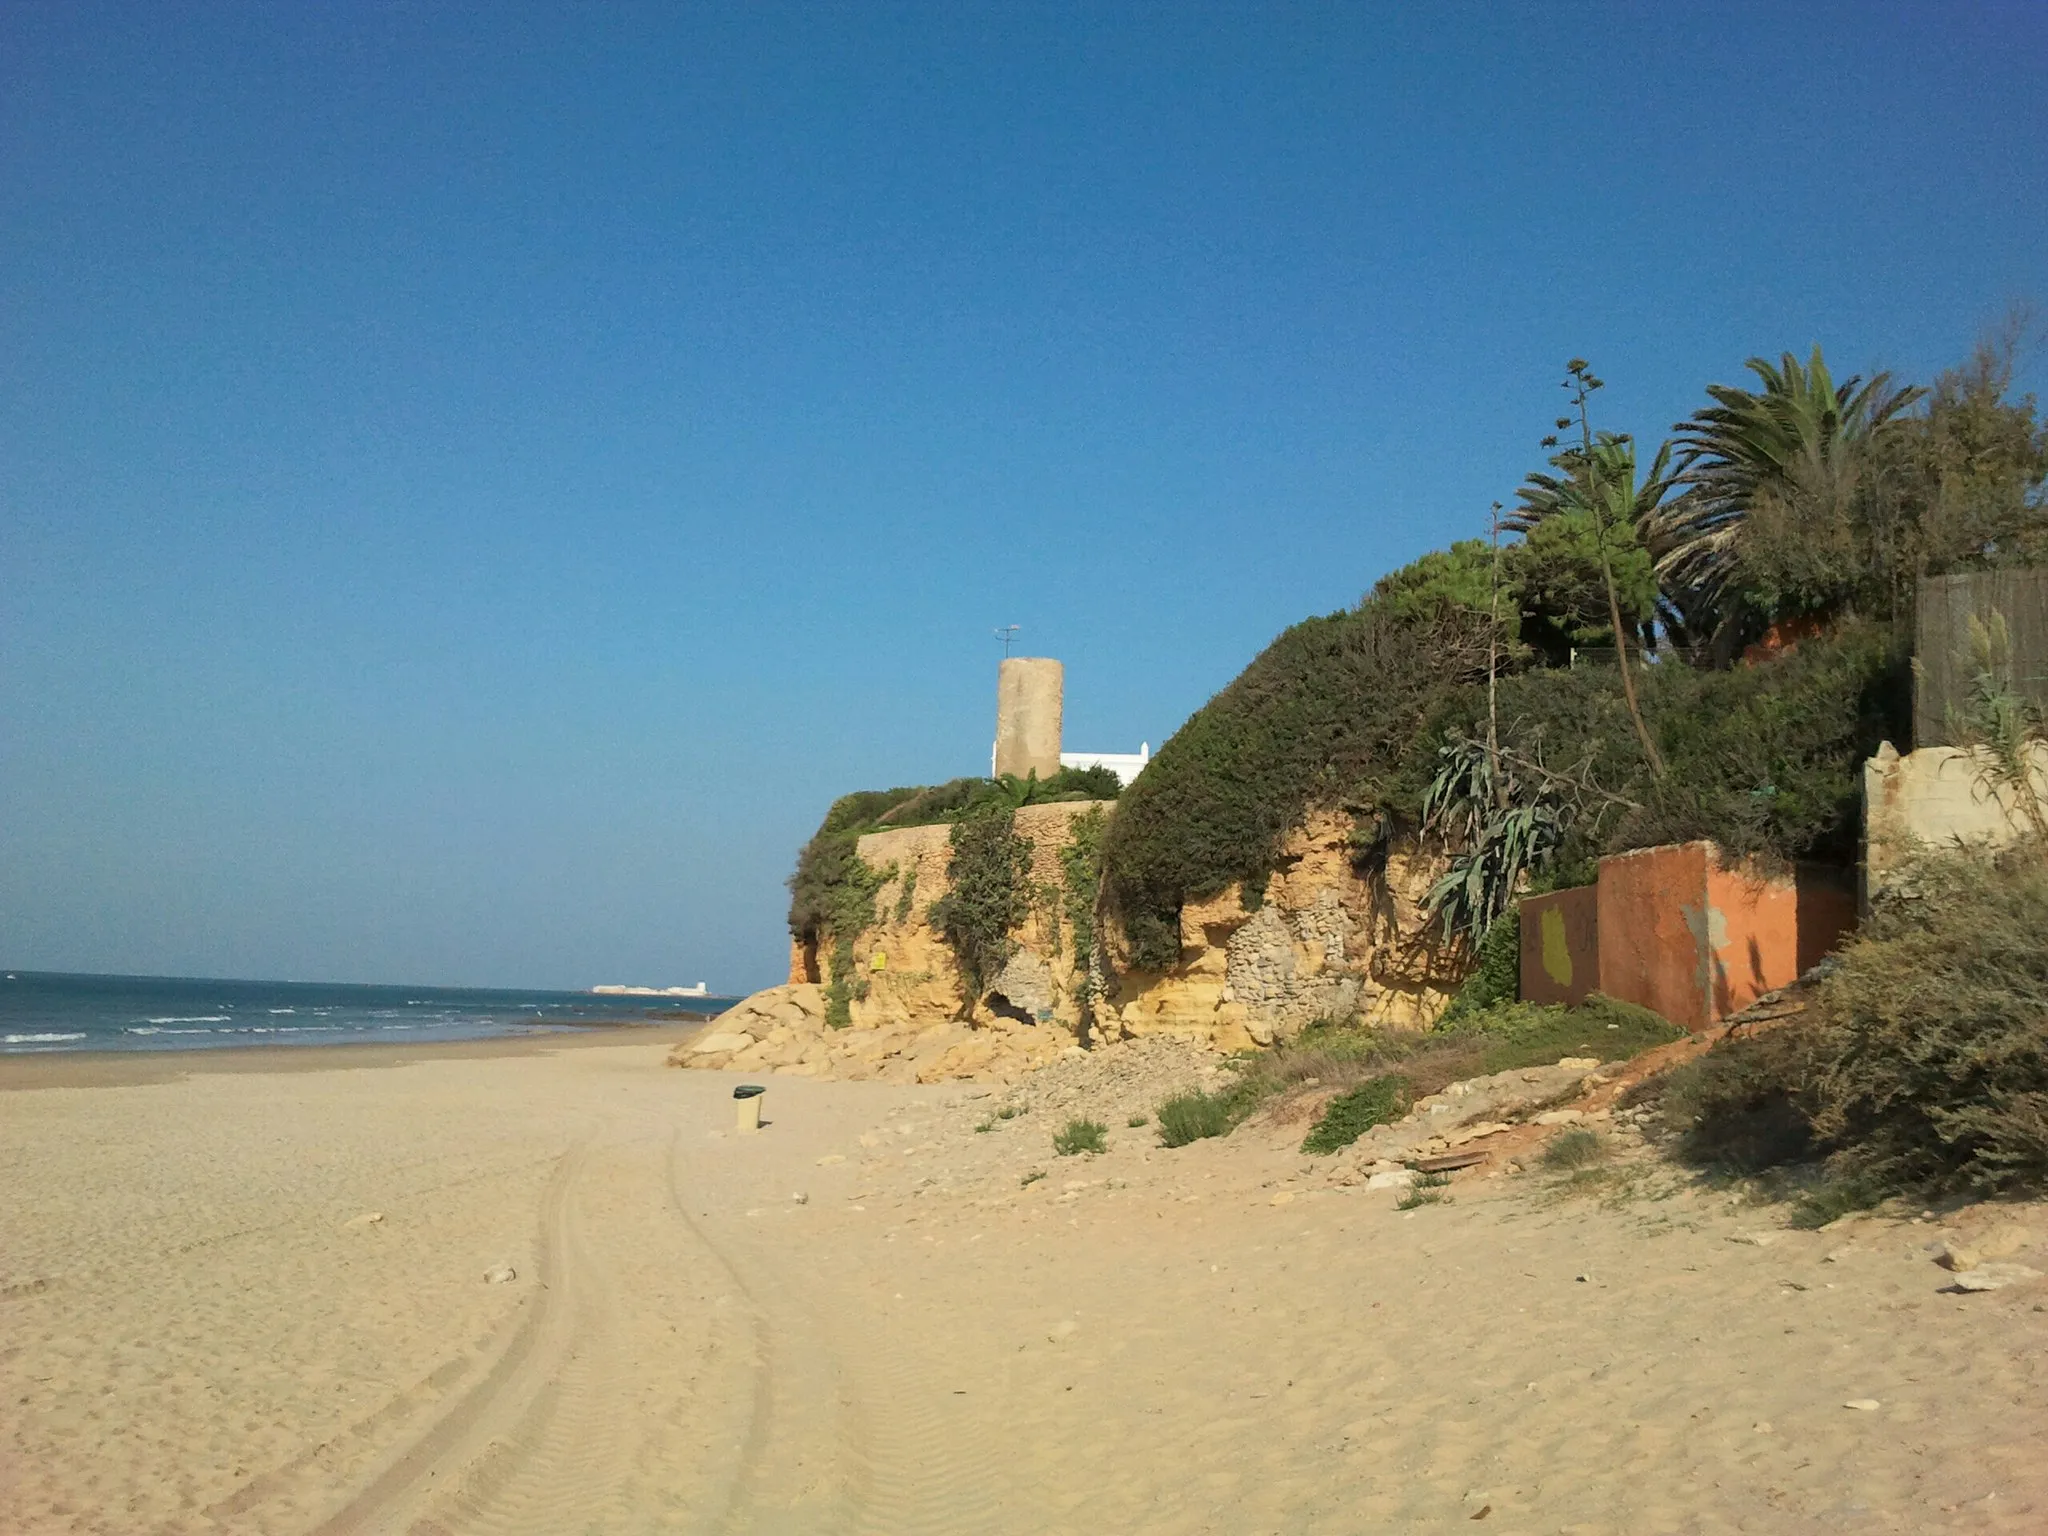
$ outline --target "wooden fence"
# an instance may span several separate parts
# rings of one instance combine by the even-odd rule
[[[1949,722],[1967,711],[1976,671],[1971,642],[1970,619],[1988,622],[1994,613],[2003,616],[2009,638],[2011,678],[2017,694],[2048,710],[2048,568],[2017,568],[1923,578],[1918,586],[1914,708],[1914,746],[1956,745]]]

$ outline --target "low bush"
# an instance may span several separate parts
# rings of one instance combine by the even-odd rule
[[[1414,1210],[1424,1206],[1444,1202],[1447,1198],[1445,1191],[1452,1182],[1450,1173],[1420,1174],[1397,1201],[1396,1209],[1402,1211]]]
[[[1624,1059],[1683,1037],[1684,1032],[1649,1010],[1596,995],[1577,1008],[1511,1003],[1468,1014],[1451,1026],[1431,1031],[1372,1030],[1328,1022],[1309,1027],[1293,1040],[1240,1059],[1236,1080],[1215,1092],[1184,1095],[1160,1106],[1158,1117],[1163,1143],[1173,1147],[1203,1137],[1224,1135],[1270,1101],[1315,1086],[1340,1088],[1340,1097],[1382,1079],[1398,1078],[1404,1085],[1404,1106],[1463,1079],[1524,1067],[1552,1064],[1564,1057],[1593,1055],[1604,1061]],[[1331,1149],[1354,1141],[1370,1124],[1362,1124]],[[1345,1122],[1341,1115],[1328,1134],[1340,1134]],[[1359,1099],[1361,1113],[1371,1099]]]
[[[1086,1153],[1103,1153],[1106,1149],[1106,1124],[1088,1119],[1075,1118],[1053,1136],[1053,1148],[1058,1155],[1068,1156]]]
[[[1476,947],[1473,970],[1458,990],[1442,1022],[1449,1025],[1464,1017],[1516,1001],[1519,993],[1520,957],[1520,922],[1518,910],[1511,905],[1507,913],[1492,923]]]
[[[1994,861],[1964,852],[1928,857],[1910,875],[1911,897],[1886,901],[1818,988],[1807,1016],[1759,1037],[1729,1042],[1665,1080],[1666,1120],[1683,1133],[1682,1149],[1697,1161],[1749,1172],[1819,1155],[1824,1157],[1832,1205],[1906,1192],[2017,1192],[2048,1188],[2048,910],[2048,861],[2039,847],[2024,847]]]
[[[1608,1154],[1607,1144],[1593,1131],[1578,1126],[1559,1133],[1548,1142],[1540,1155],[1539,1161],[1547,1171],[1559,1173],[1573,1173],[1593,1166],[1604,1160]]]
[[[1380,1075],[1330,1100],[1304,1140],[1300,1150],[1310,1154],[1329,1154],[1350,1145],[1369,1129],[1395,1121],[1405,1114],[1411,1100],[1408,1081],[1397,1074]]]
[[[1223,1100],[1218,1096],[1200,1092],[1174,1096],[1157,1106],[1156,1116],[1161,1143],[1168,1148],[1183,1146],[1198,1140],[1226,1135],[1234,1123]]]
[[[1789,1224],[1796,1228],[1811,1230],[1821,1228],[1842,1217],[1877,1205],[1883,1197],[1882,1191],[1872,1183],[1855,1177],[1839,1178],[1823,1178],[1796,1196]]]
[[[1915,897],[1886,904],[1820,988],[1813,1045],[1813,1130],[1832,1149],[1833,1171],[1889,1189],[1917,1187],[1993,1191],[2048,1186],[2048,850],[2029,846],[1995,862],[1955,855],[1927,860],[1912,881]]]
[[[1658,1078],[1665,1124],[1679,1135],[1677,1150],[1686,1160],[1744,1176],[1812,1157],[1815,1145],[1812,1129],[1811,1067],[1806,1058],[1810,1037],[1802,1027],[1786,1027],[1759,1036],[1733,1039]]]
[[[1623,1060],[1684,1037],[1684,1031],[1650,1010],[1596,993],[1576,1008],[1510,1002],[1461,1018],[1423,1039],[1437,1050],[1464,1048],[1477,1050],[1478,1060],[1476,1075],[1549,1064],[1570,1056],[1593,1056],[1602,1061]]]

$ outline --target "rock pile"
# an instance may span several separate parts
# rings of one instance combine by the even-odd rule
[[[713,1030],[677,1047],[669,1056],[669,1065],[850,1080],[875,1080],[894,1083],[931,1083],[955,1080],[1011,1081],[1074,1050],[1073,1035],[1057,1025],[1024,1023],[1005,1018],[987,1018],[974,1025],[949,1020],[930,1024],[885,1020],[866,1027],[835,1029],[827,1024],[823,988],[812,983],[775,987],[755,994],[718,1017]]]
[[[1407,1162],[1461,1151],[1521,1123],[1564,1126],[1589,1117],[1588,1111],[1555,1108],[1605,1080],[1594,1058],[1564,1058],[1554,1065],[1515,1069],[1450,1084],[1441,1092],[1419,1100],[1402,1120],[1368,1131],[1344,1156],[1344,1164],[1333,1173],[1337,1182],[1365,1181]]]
[[[1123,1126],[1133,1114],[1150,1117],[1164,1100],[1193,1091],[1213,1091],[1232,1082],[1234,1075],[1217,1054],[1200,1045],[1168,1037],[1141,1037],[1098,1047],[1091,1052],[1072,1047],[1051,1064],[1021,1080],[999,1102],[1051,1122],[1069,1114],[1106,1120],[1112,1127]]]

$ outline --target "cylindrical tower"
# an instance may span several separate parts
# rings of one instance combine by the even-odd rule
[[[993,770],[998,777],[1008,774],[1025,777],[1034,771],[1042,781],[1059,772],[1062,734],[1063,690],[1063,664],[1056,659],[1012,657],[1001,661],[998,686],[998,713]]]

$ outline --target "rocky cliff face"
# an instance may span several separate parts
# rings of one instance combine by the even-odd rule
[[[949,827],[915,827],[870,834],[858,846],[868,867],[892,873],[876,897],[877,922],[854,942],[855,987],[848,1030],[826,1027],[819,956],[795,945],[789,985],[758,994],[721,1018],[717,1030],[671,1058],[680,1064],[927,1082],[959,1077],[1007,1077],[1053,1060],[1085,1036],[1093,1043],[1163,1034],[1227,1051],[1273,1044],[1325,1015],[1414,1028],[1434,1022],[1459,980],[1448,958],[1424,943],[1420,897],[1444,866],[1412,844],[1396,844],[1382,861],[1362,868],[1353,858],[1349,817],[1316,813],[1291,835],[1259,905],[1248,910],[1237,887],[1183,910],[1181,963],[1166,972],[1119,971],[1097,959],[1091,984],[1076,963],[1075,934],[1064,913],[1061,851],[1071,840],[1074,820],[1099,808],[1085,803],[1027,807],[1016,814],[1016,831],[1034,842],[1031,881],[1042,897],[1015,936],[1020,947],[968,1025],[962,1021],[961,982],[951,950],[929,924],[928,908],[948,890]],[[1119,944],[1112,931],[1104,936],[1112,962]],[[1090,985],[1095,991],[1092,1010],[1082,1007]]]
[[[1273,1044],[1320,1017],[1359,1017],[1370,1023],[1414,1028],[1432,1023],[1447,1005],[1460,977],[1450,958],[1425,942],[1421,898],[1444,864],[1412,843],[1396,843],[1383,860],[1363,867],[1353,857],[1348,816],[1313,812],[1284,844],[1283,858],[1255,909],[1248,909],[1238,886],[1182,910],[1182,961],[1169,972],[1128,971],[1114,978],[1097,1006],[1097,1030],[1106,1038],[1169,1033],[1230,1050]]]
[[[871,869],[894,872],[876,897],[877,922],[854,942],[856,974],[864,984],[851,1004],[854,1028],[945,1022],[963,1013],[961,979],[951,949],[929,922],[929,906],[949,891],[950,826],[934,825],[871,833],[859,839],[858,854]],[[1082,976],[1076,967],[1073,927],[1065,918],[1061,850],[1071,841],[1073,824],[1083,816],[1109,809],[1105,803],[1081,802],[1029,806],[1015,812],[1014,832],[1033,843],[1029,879],[1035,893],[1031,917],[1013,934],[1020,948],[974,1011],[979,1016],[993,1014],[1016,1024],[1059,1025],[1071,1038],[1080,1027]]]
[[[1061,851],[1071,842],[1074,821],[1108,807],[1096,801],[1029,806],[1015,812],[1014,831],[1032,842],[1032,915],[1014,934],[1020,947],[966,1022],[961,976],[951,949],[930,924],[929,907],[949,891],[950,826],[933,824],[868,834],[857,845],[863,864],[889,876],[875,897],[876,922],[854,940],[850,1027],[828,1027],[824,990],[829,961],[812,946],[793,942],[789,984],[756,994],[720,1017],[714,1030],[671,1055],[672,1064],[904,1082],[1010,1076],[1045,1064],[1075,1045],[1082,1029],[1084,972],[1077,966],[1073,925],[1066,919]]]

